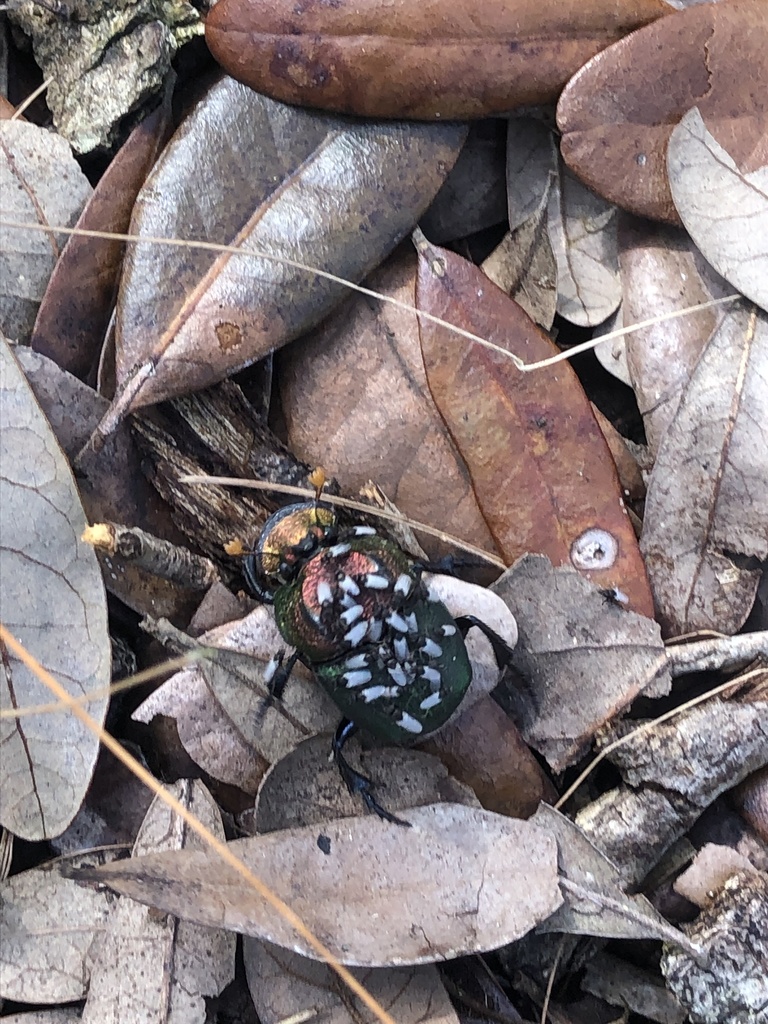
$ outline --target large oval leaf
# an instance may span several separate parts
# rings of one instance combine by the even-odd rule
[[[422,350],[431,393],[467,465],[478,502],[496,542],[508,565],[525,552],[546,554],[555,565],[571,564],[599,586],[620,586],[629,596],[633,609],[651,615],[652,601],[639,549],[623,503],[615,465],[576,375],[567,363],[529,373],[520,372],[504,354],[467,341],[427,320],[421,324]],[[491,341],[529,363],[558,353],[557,348],[515,302],[488,280],[480,269],[452,252],[422,244],[417,295],[419,308]]]
[[[557,871],[557,845],[554,837],[536,826],[477,808],[448,803],[428,805],[404,813],[412,828],[397,828],[373,816],[337,819],[323,825],[324,842],[319,844],[316,824],[231,842],[229,847],[276,895],[285,900],[342,963],[360,966],[394,966],[431,962],[499,947],[527,933],[562,904]],[[192,922],[240,931],[312,957],[318,953],[230,867],[222,863],[216,852],[176,851],[145,856],[87,872],[87,877],[108,885],[121,893]]]
[[[405,236],[434,196],[456,158],[466,135],[465,126],[358,123],[295,110],[261,96],[227,78],[216,85],[179,129],[140,193],[132,222],[132,232],[147,237],[194,238],[264,252],[274,259],[149,244],[135,246],[129,255],[119,297],[117,329],[117,378],[120,385],[130,384],[122,401],[134,408],[212,384],[294,338],[321,319],[346,292],[343,285],[286,265],[276,258],[286,257],[358,282]]]
[[[110,677],[111,653],[107,624],[105,591],[94,550],[79,540],[86,520],[71,470],[7,343],[0,344],[2,430],[0,437],[0,522],[2,569],[0,576],[0,604],[4,625],[76,698],[105,686]],[[2,824],[15,834],[34,841],[58,835],[68,826],[80,807],[97,759],[98,741],[73,715],[42,714],[0,719],[1,778],[3,797]],[[50,702],[50,691],[8,651],[3,651],[6,684],[0,691],[0,702],[5,710]],[[102,695],[89,702],[88,712],[99,721],[103,720],[108,700]]]
[[[221,0],[207,17],[206,40],[215,57],[231,74],[253,88],[288,102],[371,117],[407,117],[425,119],[481,117],[505,112],[519,105],[553,102],[567,79],[590,57],[631,30],[669,12],[662,0],[562,0],[555,4],[543,4],[537,0],[485,0],[481,15],[474,0],[399,0],[395,4],[378,0],[335,0],[331,3],[299,3],[292,0]]]

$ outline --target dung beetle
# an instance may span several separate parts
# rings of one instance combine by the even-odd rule
[[[350,792],[360,794],[368,808],[390,822],[407,824],[384,809],[373,796],[374,783],[351,767],[343,755],[343,746],[359,727],[384,741],[403,746],[424,738],[445,724],[460,705],[473,679],[464,639],[469,629],[475,625],[489,638],[500,665],[512,652],[504,640],[474,615],[454,619],[443,602],[432,597],[421,576],[432,567],[412,560],[401,548],[366,525],[341,529],[334,507],[318,500],[286,506],[271,516],[263,527],[255,550],[244,561],[243,574],[250,590],[257,598],[273,604],[279,633],[295,651],[284,663],[284,650],[275,655],[265,674],[271,697],[279,699],[297,659],[308,667],[344,714],[332,742],[332,756]]]

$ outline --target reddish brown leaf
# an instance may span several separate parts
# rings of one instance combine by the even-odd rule
[[[634,213],[679,224],[667,182],[666,151],[671,132],[685,112],[698,104],[703,117],[718,124],[718,138],[738,163],[753,149],[750,121],[757,105],[764,106],[768,95],[768,10],[763,0],[729,0],[725,3],[705,4],[682,10],[654,25],[648,25],[600,53],[575,75],[563,92],[558,107],[558,123],[563,133],[562,152],[566,161],[590,188]]]
[[[652,615],[653,605],[638,546],[621,497],[615,466],[579,381],[567,363],[529,374],[517,370],[511,360],[484,347],[464,341],[446,329],[423,321],[421,333],[425,365],[432,396],[468,466],[477,497],[495,541],[509,564],[525,552],[546,554],[555,565],[572,564],[600,586],[619,586],[630,598],[633,610]],[[457,255],[425,243],[421,248],[417,300],[418,307],[502,346],[529,363],[552,355],[559,350],[510,297],[490,283],[480,270]]]
[[[480,17],[476,3],[453,0],[400,0],[395,4],[378,0],[335,0],[331,3],[284,0],[221,0],[207,17],[206,40],[214,56],[230,74],[257,90],[290,103],[373,117],[405,117],[425,119],[485,117],[525,104],[553,102],[566,80],[589,58],[630,31],[670,12],[663,0],[563,0],[556,4],[543,4],[537,0],[486,0]]]
[[[493,542],[476,501],[462,461],[431,398],[427,384],[419,344],[417,314],[364,296],[355,296],[326,319],[320,327],[277,354],[276,370],[291,449],[304,461],[323,466],[350,494],[359,491],[371,478],[397,506],[400,512],[493,552]],[[415,301],[417,261],[410,245],[407,251],[400,251],[365,281],[367,286],[407,304]]]
[[[63,369],[84,380],[96,363],[113,305],[119,270],[122,262],[124,243],[115,240],[70,236],[55,267],[39,310],[30,343],[33,348],[52,359]],[[120,233],[127,232],[135,199],[168,134],[170,123],[170,90],[165,101],[136,127],[117,154],[94,190],[77,223],[77,228]]]

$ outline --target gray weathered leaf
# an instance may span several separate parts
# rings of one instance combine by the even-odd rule
[[[261,1024],[280,1024],[311,1007],[324,1024],[358,1024],[361,1018],[356,1003],[351,1005],[350,993],[340,992],[337,974],[325,965],[273,945],[245,936],[243,954],[248,984]],[[383,1005],[399,1024],[458,1024],[459,1019],[444,988],[437,968],[431,965],[395,968],[356,968],[353,972],[362,985]]]
[[[541,752],[556,771],[561,771],[580,757],[597,731],[642,693],[655,696],[669,688],[669,675],[659,627],[653,620],[612,603],[577,571],[569,567],[553,568],[546,557],[528,554],[520,559],[492,586],[516,616],[520,634],[512,663],[526,681],[526,685],[510,688],[504,700],[514,707],[514,717],[528,743]]]
[[[732,293],[732,288],[709,266],[686,233],[673,226],[653,223],[624,215],[620,219],[619,242],[623,293],[623,310],[628,325],[706,302]],[[712,332],[725,315],[727,307],[721,306],[653,325],[626,336],[627,363],[643,421],[650,451],[655,455],[698,359]]]
[[[298,336],[321,319],[347,293],[343,286],[268,257],[287,257],[359,282],[409,231],[433,197],[459,153],[466,134],[465,126],[349,121],[282,105],[226,78],[213,87],[179,129],[147,181],[135,207],[132,230],[139,235],[197,239],[229,244],[268,255],[250,257],[151,244],[135,246],[128,258],[119,296],[117,328],[117,382],[130,385],[120,408],[134,408],[212,384]]]
[[[0,345],[0,420],[0,512],[2,572],[0,576],[0,604],[6,628],[76,697],[104,687],[110,679],[111,661],[104,587],[94,551],[80,540],[86,521],[72,472],[9,346],[3,341]],[[79,809],[92,774],[98,750],[98,739],[70,714],[43,714],[0,720],[3,825],[26,839],[41,839],[61,834]],[[4,652],[5,679],[0,698],[4,710],[51,701],[49,689],[15,658]],[[108,701],[102,695],[87,704],[90,715],[101,723]]]
[[[71,868],[101,865],[123,851],[119,849],[82,854],[61,859],[15,875],[0,885],[0,933],[4,937],[0,949],[0,998],[25,1003],[51,1004],[85,999],[90,975],[90,957],[103,938],[108,918],[116,901],[113,895],[103,890],[85,889],[61,873],[62,864]]]
[[[649,484],[641,542],[660,622],[669,636],[707,628],[733,634],[742,625],[750,611],[762,571],[753,564],[768,558],[768,468],[766,462],[765,426],[768,421],[768,315],[745,303],[733,307],[707,344],[661,445]]]
[[[0,121],[0,192],[4,220],[72,227],[92,192],[91,186],[76,162],[66,141],[59,136],[26,121]],[[11,340],[26,342],[31,334],[38,308],[54,266],[67,238],[52,232],[31,232],[0,225],[0,327]]]
[[[456,804],[436,804],[403,812],[412,827],[399,829],[371,815],[329,822],[321,829],[327,840],[319,845],[317,826],[285,830],[229,843],[229,848],[277,895],[285,901],[343,963],[358,966],[399,966],[424,963],[495,948],[521,937],[562,903],[557,881],[557,852],[554,837],[531,823]],[[316,952],[247,883],[212,852],[182,852],[154,854],[87,873],[87,877],[186,920],[233,929],[315,958]]]
[[[605,320],[618,306],[621,300],[621,284],[618,271],[616,208],[584,186],[561,161],[559,175],[553,179],[548,208],[548,231],[558,270],[558,292],[557,313],[578,326],[592,326]]]
[[[700,249],[715,269],[740,292],[768,311],[768,252],[765,241],[768,236],[768,149],[766,145],[764,118],[755,117],[754,152],[748,169],[740,167],[713,134],[708,129],[698,108],[694,106],[682,119],[672,133],[668,148],[668,172],[672,196],[683,223]]]
[[[93,963],[88,997],[82,1019],[84,1024],[103,1024],[106,1020],[118,1024],[205,1024],[207,1017],[205,996],[217,996],[234,975],[235,936],[220,929],[205,928],[152,913],[150,909],[129,899],[121,899],[113,911]],[[139,861],[143,855],[160,851],[197,850],[204,848],[203,840],[160,799],[156,798],[150,807],[134,845],[133,858]],[[220,839],[224,838],[220,811],[204,786],[198,781],[184,780],[171,787],[172,794]]]
[[[556,836],[558,844],[560,869],[563,876],[562,886],[565,900],[562,905],[538,930],[627,939],[654,938],[675,941],[675,931],[644,896],[628,894],[617,869],[575,823],[546,804],[541,804],[532,820]],[[678,941],[686,942],[681,933]]]

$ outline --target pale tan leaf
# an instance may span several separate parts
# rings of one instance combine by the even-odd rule
[[[85,176],[74,159],[68,143],[59,136],[36,125],[16,120],[0,122],[0,192],[3,218],[12,221],[69,226],[75,223],[92,190]],[[31,334],[38,308],[54,266],[67,238],[52,232],[25,232],[0,225],[0,327],[11,340],[26,342]]]
[[[494,283],[513,298],[534,321],[546,330],[550,330],[555,318],[557,299],[557,267],[547,230],[546,215],[549,190],[547,189],[539,206],[528,219],[513,231],[507,233],[496,248],[482,263],[482,270]]]
[[[93,965],[89,993],[82,1019],[84,1024],[190,1024],[205,1024],[207,1019],[206,996],[217,996],[234,975],[235,936],[219,929],[206,928],[154,914],[148,907],[123,898],[113,912]],[[204,848],[203,840],[157,797],[150,807],[134,846],[133,859],[140,862],[142,856],[160,851],[199,850]],[[220,812],[209,793],[200,782],[184,780],[171,787],[171,792],[200,820],[220,838],[224,837]]]
[[[548,203],[548,231],[558,270],[558,290],[557,313],[578,326],[593,326],[605,320],[618,306],[621,300],[621,286],[618,271],[616,208],[588,189],[561,162],[559,175],[553,179]]]
[[[530,823],[455,804],[437,804],[404,812],[411,828],[399,828],[370,815],[326,823],[322,831],[327,840],[319,847],[317,825],[231,842],[230,847],[272,891],[286,901],[342,962],[358,966],[399,966],[429,962],[494,948],[519,938],[556,909],[562,901],[557,882],[557,856],[554,838]],[[88,873],[87,877],[184,919],[243,932],[312,957],[315,951],[237,874],[211,853],[185,851],[152,855]]]
[[[152,626],[152,633],[164,642],[179,644],[174,651],[207,645],[218,649],[209,659],[177,673],[146,700],[134,714],[135,720],[148,721],[160,714],[176,718],[180,740],[191,757],[212,776],[253,794],[267,767],[291,751],[302,740],[322,730],[333,731],[339,719],[338,709],[302,665],[296,665],[281,701],[264,708],[269,689],[262,676],[267,663],[285,644],[277,629],[272,607],[260,606],[241,620],[218,627],[193,641],[163,621]]]
[[[261,1024],[278,1024],[311,1007],[324,1024],[359,1024],[365,1011],[350,993],[340,993],[337,975],[324,964],[308,959],[269,943],[264,943],[246,936],[244,940],[243,953],[247,981]],[[387,1010],[399,1024],[458,1024],[458,1019],[435,966],[423,965],[414,967],[353,969],[353,973],[365,987]]]
[[[727,633],[736,632],[748,616],[762,572],[749,560],[768,558],[768,470],[766,466],[765,425],[768,421],[768,315],[747,304],[732,308],[705,347],[661,446],[649,484],[641,546],[643,550],[660,622],[668,635],[708,628]]]
[[[104,687],[109,681],[111,666],[105,595],[99,566],[92,549],[80,540],[86,521],[72,472],[8,344],[0,341],[0,412],[2,427],[0,439],[0,511],[2,571],[0,575],[0,602],[5,627],[76,697]],[[71,714],[46,714],[0,720],[3,824],[16,834],[32,840],[56,836],[65,829],[79,809],[92,774],[98,750],[98,739]],[[50,690],[13,656],[4,652],[5,682],[0,700],[4,709],[50,702]],[[107,699],[102,695],[88,704],[89,713],[100,723],[106,711]]]
[[[113,895],[103,890],[85,889],[61,873],[62,864],[74,868],[102,864],[124,851],[119,849],[107,852],[85,853],[55,861],[15,875],[0,885],[0,933],[4,937],[0,947],[0,998],[29,1003],[48,1004],[73,1001],[85,998],[89,981],[91,951],[102,941],[109,916],[116,901]]]
[[[715,269],[737,289],[764,309],[768,311],[768,247],[768,149],[765,138],[765,117],[755,116],[754,149],[749,169],[739,166],[727,150],[718,142],[716,125],[711,132],[695,106],[682,119],[671,135],[668,150],[668,172],[672,196],[683,223],[700,249]]]
[[[627,364],[626,339],[624,336],[609,339],[596,346],[594,352],[597,359],[607,371],[627,385],[632,386],[631,378]],[[621,329],[625,326],[624,321],[623,307],[619,306],[615,313],[595,329],[592,337],[597,338]]]

